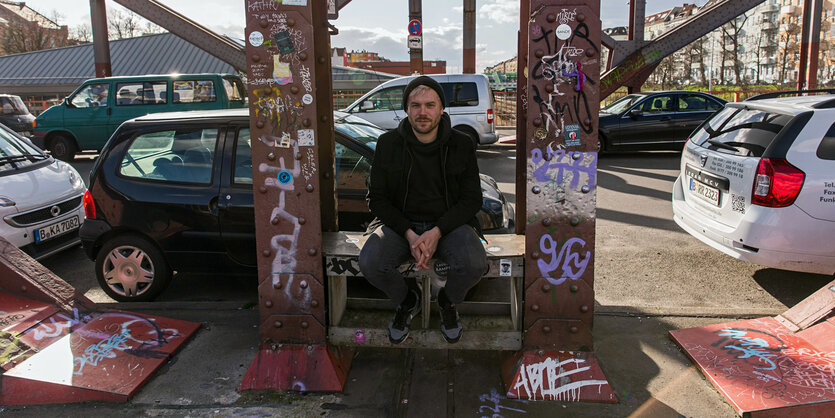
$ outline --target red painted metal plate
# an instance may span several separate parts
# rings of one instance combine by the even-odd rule
[[[262,345],[255,359],[248,370],[238,390],[240,391],[254,389],[289,390],[303,392],[342,392],[353,356],[353,349],[342,347],[330,347],[326,345],[286,345]]]
[[[56,315],[28,330],[24,335],[37,341],[44,339],[54,339],[49,345],[0,376],[0,404],[19,404],[126,399],[133,395],[150,377],[154,371],[165,363],[199,327],[198,323],[118,311],[98,311]],[[102,397],[100,392],[109,393],[118,397]]]
[[[835,406],[835,352],[822,350],[792,332],[771,317],[762,318],[670,331],[673,340],[685,350],[687,354],[740,414],[750,414],[781,408],[802,407],[804,414],[824,412]],[[828,339],[835,339],[835,335],[830,334]],[[792,413],[792,408],[781,413]]]
[[[526,350],[516,353],[504,361],[503,368],[503,377],[508,398],[535,400],[551,400],[588,402],[609,402],[614,403],[618,401],[595,357],[592,352],[573,352],[550,350]]]

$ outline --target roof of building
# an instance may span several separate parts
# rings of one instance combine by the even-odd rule
[[[177,36],[169,33],[165,33],[110,41],[112,76],[179,73],[237,73],[232,66]],[[27,91],[26,87],[51,86],[76,86],[88,79],[96,77],[93,43],[4,56],[0,56],[0,88],[17,91]]]

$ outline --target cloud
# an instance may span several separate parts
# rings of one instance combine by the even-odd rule
[[[484,4],[478,9],[478,17],[486,19],[500,24],[505,23],[518,23],[520,10],[519,8],[520,2],[517,0],[491,0]]]

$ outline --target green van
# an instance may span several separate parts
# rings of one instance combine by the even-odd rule
[[[58,105],[53,106],[38,116],[33,123],[33,142],[43,149],[48,149],[54,158],[71,161],[77,152],[85,150],[100,150],[117,127],[124,121],[151,113],[245,107],[246,92],[239,76],[228,74],[169,74],[99,78],[86,81]]]

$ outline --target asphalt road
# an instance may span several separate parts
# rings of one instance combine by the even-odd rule
[[[649,315],[723,316],[776,314],[797,303],[830,281],[832,277],[765,268],[733,259],[703,244],[680,229],[672,220],[671,195],[672,185],[678,173],[680,154],[675,152],[644,152],[601,156],[598,169],[595,271],[595,296],[599,312],[637,312]],[[257,290],[251,278],[218,276],[214,277],[178,275],[159,301],[240,301],[242,305],[256,300]],[[96,302],[113,302],[99,288],[95,280],[94,265],[79,247],[46,259],[41,262]],[[495,145],[479,150],[480,170],[495,177],[509,201],[515,202],[515,172],[514,149],[513,145]],[[93,161],[93,155],[81,155],[73,164],[86,180]]]

